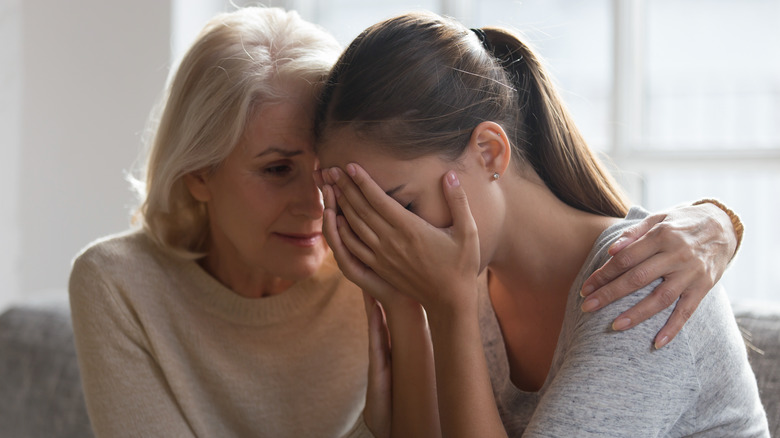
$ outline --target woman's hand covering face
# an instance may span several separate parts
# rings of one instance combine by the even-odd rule
[[[322,170],[323,192],[325,202],[324,233],[334,252],[335,257],[346,276],[373,295],[382,303],[393,298],[387,294],[400,292],[419,302],[430,312],[443,306],[457,307],[468,302],[476,302],[477,280],[480,262],[479,245],[476,227],[465,195],[454,172],[450,171],[443,180],[445,197],[451,212],[453,224],[446,228],[437,228],[407,210],[382,190],[358,164],[348,164],[348,174],[338,168]],[[337,207],[341,211],[341,215],[336,214]]]

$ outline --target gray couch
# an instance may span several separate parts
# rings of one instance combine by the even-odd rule
[[[1,437],[26,438],[89,437],[93,436],[86,412],[74,346],[69,311],[65,303],[47,305],[32,305],[12,307],[0,316],[0,433]],[[780,438],[780,316],[768,317],[741,315],[738,320],[750,345],[749,355],[758,380],[762,398],[768,415],[772,435]]]

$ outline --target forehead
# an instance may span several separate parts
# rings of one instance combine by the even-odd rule
[[[318,140],[316,151],[322,167],[342,167],[348,163],[353,162],[363,165],[360,161],[367,162],[372,162],[374,156],[382,153],[375,143],[359,136],[352,129],[346,128],[332,129],[323,139]]]
[[[424,156],[419,158],[404,160],[393,156],[375,142],[355,134],[353,130],[346,128],[341,128],[333,131],[322,141],[318,143],[317,152],[321,168],[338,167],[344,169],[348,163],[356,163],[363,167],[381,188],[387,190],[400,184],[412,183],[430,176],[437,177],[446,172],[446,163],[441,159],[435,156]]]
[[[338,128],[329,133],[324,140],[318,143],[317,152],[321,167],[338,167],[343,168],[349,163],[356,163],[360,165],[370,173],[381,173],[381,169],[404,167],[406,163],[392,156],[376,143],[355,133],[351,128]]]
[[[299,97],[286,100],[282,102],[265,104],[255,109],[248,120],[242,141],[243,145],[254,149],[267,147],[304,148],[311,150],[314,138],[313,127],[313,110],[314,104],[311,99],[303,99]]]

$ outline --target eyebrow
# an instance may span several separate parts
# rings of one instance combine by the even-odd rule
[[[402,189],[406,186],[406,184],[402,184],[400,185],[395,187],[385,192],[388,196],[392,197],[394,194]]]
[[[277,147],[271,147],[257,154],[255,158],[261,157],[275,153],[280,155],[286,158],[288,158],[300,155],[304,153],[302,150],[289,150]]]

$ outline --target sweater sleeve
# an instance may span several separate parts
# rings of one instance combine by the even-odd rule
[[[105,276],[104,262],[96,251],[89,250],[74,261],[69,283],[69,292],[75,339],[87,407],[96,437],[151,436],[188,437],[194,435],[177,404],[159,366],[155,360],[141,325],[133,315],[133,311],[119,293],[117,285]],[[123,269],[133,269],[128,265]]]
[[[647,437],[664,436],[696,398],[699,388],[687,335],[684,329],[672,343],[660,350],[653,349],[652,340],[672,311],[668,309],[629,331],[621,332],[613,331],[610,326],[615,317],[652,291],[661,282],[658,280],[647,287],[595,313],[578,312],[562,338],[568,347],[534,414],[524,435],[528,437]]]

